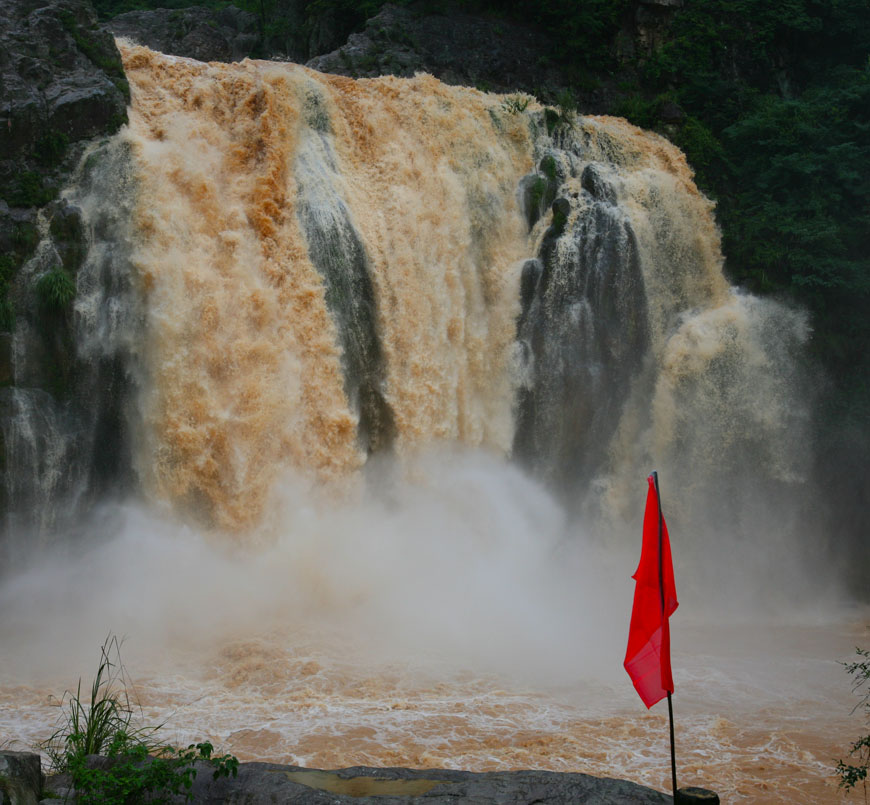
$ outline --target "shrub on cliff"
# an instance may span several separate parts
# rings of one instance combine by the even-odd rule
[[[860,783],[864,786],[865,798],[867,793],[867,779],[870,768],[870,732],[856,740],[851,746],[849,758],[854,759],[855,763],[839,760],[837,766],[837,772],[840,777],[840,786],[848,790]],[[863,697],[855,709],[862,709],[870,720],[870,650],[856,648],[858,659],[854,662],[845,664],[846,670],[853,678],[853,690],[858,691],[863,691]]]

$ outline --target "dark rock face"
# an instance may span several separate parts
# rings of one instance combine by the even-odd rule
[[[81,502],[86,477],[94,473],[87,446],[104,433],[107,407],[96,400],[113,399],[112,410],[119,407],[114,358],[83,356],[81,313],[75,309],[90,237],[76,201],[55,198],[90,140],[116,131],[125,121],[129,89],[113,37],[99,27],[94,10],[87,0],[6,0],[0,4],[0,177],[0,465],[3,493],[0,503],[0,532],[22,531],[21,544],[35,543],[52,530],[62,512],[74,513]],[[0,538],[7,570],[21,547]],[[116,461],[109,472],[116,479],[120,469]],[[104,193],[109,199],[113,185],[109,182]]]
[[[126,119],[126,103],[129,92],[118,52],[110,35],[99,28],[94,10],[85,0],[5,0],[0,6],[0,128],[4,135],[0,140],[0,196],[11,207],[39,207],[51,198],[64,174],[65,159],[69,146],[79,141],[117,130]]]
[[[542,56],[553,49],[547,38],[529,28],[504,21],[495,22],[479,17],[458,13],[447,16],[423,15],[410,9],[387,5],[376,16],[368,20],[364,31],[350,36],[347,43],[336,51],[313,58],[306,65],[318,71],[358,77],[370,77],[386,74],[412,76],[417,72],[429,72],[448,84],[476,86],[493,91],[508,92],[523,88],[559,83],[558,73],[551,68],[539,66]]]
[[[33,232],[32,256],[6,281],[6,300],[12,312],[8,335],[0,338],[0,435],[0,560],[0,573],[11,572],[32,553],[51,543],[56,532],[72,527],[95,501],[125,487],[132,475],[125,410],[131,389],[132,345],[124,335],[137,332],[137,311],[128,256],[129,231],[126,227],[133,196],[129,156],[125,144],[110,140],[90,148],[61,199],[51,202],[38,212],[9,210],[7,218],[18,222],[9,239],[14,240],[22,231]],[[112,231],[112,242],[94,244],[95,236]]]
[[[253,54],[259,41],[256,16],[232,6],[217,10],[198,7],[182,9],[162,9],[128,12],[117,16],[106,25],[106,29],[115,37],[126,37],[153,50],[203,61],[238,61]]]
[[[452,10],[449,14],[426,14],[426,3],[407,6],[384,5],[375,16],[367,20],[362,31],[345,35],[365,14],[360,8],[348,16],[333,8],[313,10],[297,0],[275,0],[272,13],[282,31],[266,31],[257,15],[230,6],[217,10],[198,7],[127,12],[114,18],[105,25],[113,35],[126,37],[160,52],[208,61],[236,61],[246,57],[271,58],[304,63],[318,71],[355,77],[373,77],[383,75],[412,76],[417,72],[428,72],[448,84],[473,86],[494,92],[532,92],[545,102],[554,103],[567,92],[586,113],[606,113],[623,93],[619,85],[636,81],[632,60],[649,56],[667,37],[674,10],[682,4],[682,0],[632,0],[610,45],[620,68],[615,73],[609,68],[596,75],[594,81],[581,85],[572,71],[559,61],[557,45],[532,25]]]
[[[377,330],[374,292],[369,272],[368,258],[344,204],[340,208],[340,215],[332,216],[327,213],[328,207],[314,208],[307,196],[305,182],[299,181],[299,218],[308,240],[309,256],[324,280],[327,303],[338,327],[347,397],[359,416],[358,433],[361,447],[369,454],[388,449],[395,439],[394,415],[383,393],[386,371]]]
[[[595,470],[606,464],[608,446],[617,427],[634,378],[638,375],[648,348],[647,303],[636,238],[628,218],[616,203],[617,195],[602,166],[591,163],[579,170],[564,153],[558,162],[579,173],[581,192],[572,191],[564,168],[549,168],[546,156],[537,172],[524,180],[525,185],[536,183],[548,190],[552,211],[551,224],[543,236],[538,256],[524,265],[520,291],[522,311],[516,328],[525,366],[518,401],[514,455],[561,493],[566,502],[574,500],[574,485],[588,483]]]

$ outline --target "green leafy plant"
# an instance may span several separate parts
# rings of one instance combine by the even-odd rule
[[[238,760],[232,755],[214,756],[212,743],[204,742],[189,745],[186,749],[179,750],[163,746],[155,753],[150,754],[147,745],[130,738],[123,733],[118,733],[107,749],[108,765],[104,768],[89,762],[86,756],[76,755],[71,758],[68,767],[80,805],[124,805],[132,802],[167,803],[179,795],[190,802],[193,783],[197,775],[196,762],[205,762],[213,767],[213,778],[236,776],[238,769]]]
[[[15,314],[14,304],[7,296],[0,300],[0,332],[11,332],[14,328],[16,319]]]
[[[559,93],[556,107],[546,107],[544,111],[544,118],[548,134],[551,135],[555,132],[561,129],[572,129],[576,121],[576,105],[573,94],[566,90]]]
[[[856,762],[844,762],[841,758],[837,764],[837,772],[840,778],[840,787],[850,790],[860,782],[863,786],[866,799],[868,770],[870,770],[870,732],[854,742],[850,749],[849,758],[854,758]],[[850,663],[843,663],[847,672],[853,677],[853,690],[862,694],[862,698],[855,709],[862,709],[870,719],[870,650],[856,648],[858,659]]]
[[[138,708],[129,694],[132,687],[120,657],[120,641],[110,634],[102,646],[99,666],[91,686],[89,701],[83,699],[80,679],[75,694],[67,690],[59,702],[62,712],[56,732],[39,747],[48,755],[53,771],[69,773],[80,805],[127,805],[140,802],[165,803],[180,795],[189,802],[198,762],[211,766],[214,779],[237,775],[239,761],[230,754],[216,756],[210,742],[191,744],[184,750],[157,743],[156,734],[161,726],[133,726]],[[95,763],[93,755],[103,755],[107,760]]]
[[[78,49],[95,65],[112,77],[125,79],[125,73],[117,52],[103,47],[100,43],[89,36],[91,32],[84,30],[71,12],[62,12],[60,16],[60,20],[65,29],[73,39]]]
[[[76,290],[74,281],[62,267],[57,266],[40,277],[36,285],[36,290],[41,303],[46,309],[64,310],[74,298]]]

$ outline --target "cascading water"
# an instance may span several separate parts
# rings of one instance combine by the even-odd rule
[[[219,527],[248,530],[260,520],[275,478],[287,467],[333,480],[359,468],[371,453],[390,448],[401,454],[442,440],[514,455],[570,498],[618,468],[616,433],[653,394],[687,318],[735,304],[722,274],[718,238],[708,202],[697,193],[683,157],[663,140],[611,119],[564,122],[549,133],[543,113],[516,114],[495,98],[426,79],[355,82],[284,65],[206,66],[130,48],[125,61],[137,96],[128,136],[139,170],[133,261],[143,286],[147,321],[143,354],[150,383],[144,394],[144,441],[137,468],[156,497],[184,505]],[[766,349],[755,324],[710,337],[744,353]],[[744,307],[744,319],[776,318],[800,341],[800,327],[775,307]],[[752,434],[761,451],[784,452],[777,424]],[[719,405],[725,379],[694,395],[691,410]],[[662,445],[647,444],[646,455],[632,455],[632,466],[666,458]],[[763,373],[788,373],[790,364],[768,360]],[[716,462],[710,457],[692,472],[710,475]],[[743,399],[729,402],[735,417]]]
[[[77,295],[72,315],[48,308],[39,293],[39,280],[66,263],[55,244],[56,235],[44,214],[40,221],[40,240],[35,253],[17,278],[14,292],[19,313],[13,334],[12,367],[14,387],[0,390],[5,415],[0,420],[4,448],[3,479],[5,524],[2,542],[8,561],[3,570],[19,566],[38,550],[69,550],[71,540],[57,539],[57,533],[72,530],[98,499],[129,490],[131,482],[127,406],[139,330],[137,301],[133,293],[126,251],[129,238],[129,210],[133,195],[127,145],[120,141],[91,147],[53,218],[60,221],[71,208],[80,210],[87,226],[80,236],[87,253],[76,275]]]
[[[428,76],[360,80],[325,76],[295,65],[251,61],[223,66],[165,56],[122,42],[125,69],[133,92],[129,126],[90,152],[65,199],[83,211],[89,253],[77,277],[75,378],[68,402],[16,388],[2,397],[14,415],[3,418],[10,510],[43,516],[124,488],[138,499],[112,520],[115,531],[68,568],[52,565],[15,580],[1,594],[0,639],[28,632],[32,615],[14,605],[28,589],[41,589],[46,641],[77,653],[90,631],[71,637],[67,618],[211,658],[196,681],[173,677],[167,700],[192,699],[186,707],[240,755],[315,763],[576,767],[552,746],[551,733],[596,734],[586,715],[552,710],[537,694],[499,697],[487,687],[487,673],[522,672],[524,679],[573,680],[582,668],[618,668],[645,472],[659,468],[665,485],[679,587],[684,605],[709,596],[724,568],[745,565],[750,545],[757,572],[740,589],[770,576],[794,536],[756,538],[801,492],[806,406],[795,403],[801,387],[795,357],[808,333],[803,315],[728,288],[711,205],[696,189],[683,156],[665,140],[612,118],[554,119],[533,103],[522,113],[501,97],[447,86]],[[441,665],[480,673],[445,684],[430,677]],[[699,742],[727,740],[695,713]],[[680,588],[680,563],[704,583]],[[587,757],[586,767],[613,774],[611,753],[598,765]],[[240,716],[234,703],[240,685],[250,697]],[[794,767],[804,745],[781,750]],[[220,713],[198,705],[207,689]],[[149,696],[160,702],[164,683],[152,681]],[[704,667],[686,663],[686,673],[704,679]],[[474,750],[474,729],[490,736]],[[77,581],[87,573],[93,601]],[[621,733],[609,714],[604,733]]]

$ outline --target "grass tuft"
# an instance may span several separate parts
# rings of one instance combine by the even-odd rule
[[[66,770],[72,757],[104,754],[119,734],[147,743],[159,727],[132,729],[131,725],[135,709],[129,693],[130,685],[120,655],[120,642],[116,636],[109,635],[101,647],[101,660],[91,686],[89,701],[83,699],[81,677],[75,693],[66,690],[59,703],[62,712],[57,729],[41,747],[48,756],[53,770]]]
[[[45,308],[59,311],[65,309],[74,299],[76,292],[75,282],[62,267],[57,266],[40,277],[36,285],[36,291],[41,303]]]
[[[206,741],[180,749],[158,743],[155,735],[162,726],[134,726],[134,715],[142,710],[130,697],[132,686],[120,656],[120,640],[110,634],[102,645],[99,667],[92,683],[89,700],[83,699],[81,678],[74,693],[66,690],[59,703],[62,711],[56,731],[40,747],[49,757],[53,771],[70,773],[76,801],[81,805],[130,805],[134,803],[159,803],[178,802],[177,797],[190,802],[198,762],[211,766],[214,779],[237,775],[239,761],[232,755],[213,755],[213,745]],[[108,765],[94,764],[88,758],[94,755],[103,755],[110,761]]]

